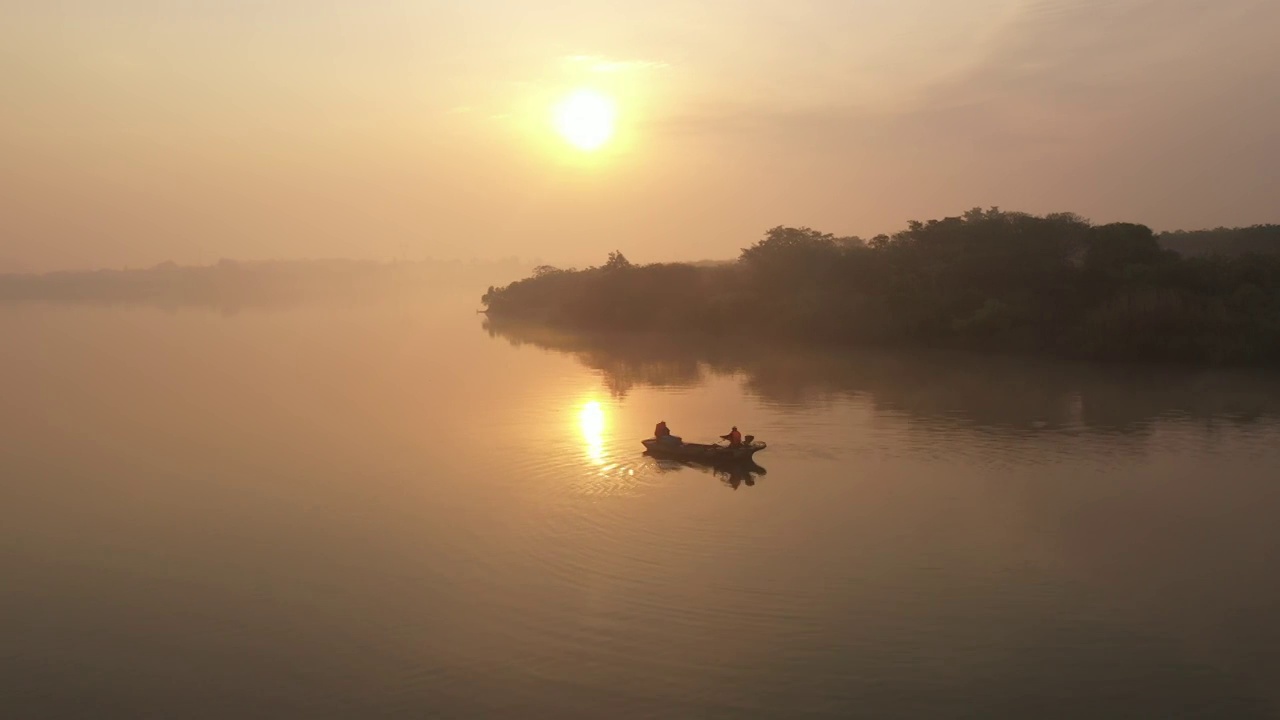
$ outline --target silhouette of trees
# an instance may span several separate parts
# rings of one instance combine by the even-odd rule
[[[1256,225],[1242,228],[1218,228],[1210,230],[1166,232],[1159,236],[1159,241],[1163,247],[1187,255],[1219,255],[1232,256],[1248,254],[1280,254],[1280,225]]]
[[[612,271],[629,269],[633,267],[632,263],[620,252],[615,250],[609,254],[608,259],[602,269]]]
[[[586,329],[754,335],[831,342],[896,343],[1109,358],[1261,363],[1280,361],[1280,254],[1178,254],[1143,224],[1117,223],[1095,226],[1073,213],[1033,214],[976,208],[960,216],[910,223],[904,231],[865,242],[803,227],[775,227],[741,253],[737,262],[718,265],[659,264],[636,266],[615,250],[603,267],[578,271],[536,270],[533,277],[488,292],[483,299],[492,315]],[[1248,237],[1270,237],[1268,231],[1249,229]],[[1212,231],[1225,238],[1235,231]]]

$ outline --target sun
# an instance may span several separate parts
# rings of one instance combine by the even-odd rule
[[[554,109],[554,122],[557,132],[571,145],[582,151],[590,152],[602,148],[614,135],[617,112],[615,104],[611,98],[594,90],[582,89],[574,92],[562,100]]]

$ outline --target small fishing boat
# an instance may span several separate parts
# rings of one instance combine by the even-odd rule
[[[766,448],[766,443],[762,441],[755,441],[753,436],[747,436],[741,446],[737,447],[715,444],[688,443],[677,441],[665,441],[654,438],[644,439],[642,443],[648,453],[654,456],[712,464],[720,464],[750,462],[755,453]]]

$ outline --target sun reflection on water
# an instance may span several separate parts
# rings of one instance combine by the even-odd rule
[[[580,429],[586,444],[586,455],[596,464],[601,466],[604,462],[604,444],[605,412],[598,401],[589,401],[583,407],[579,416]]]

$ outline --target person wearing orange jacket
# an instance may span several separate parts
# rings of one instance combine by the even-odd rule
[[[733,426],[729,434],[720,436],[723,439],[729,441],[730,447],[736,448],[741,447],[743,438],[737,427]]]

